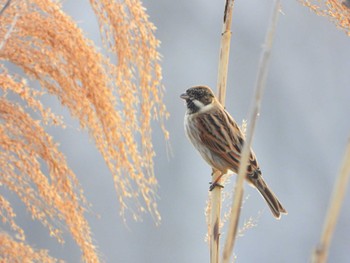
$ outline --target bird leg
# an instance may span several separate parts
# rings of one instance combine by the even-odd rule
[[[214,182],[209,182],[210,185],[209,190],[210,191],[211,191],[216,187],[224,188],[224,186],[218,183],[221,178],[224,174],[225,173],[221,173],[218,177]],[[212,175],[213,176],[216,171],[213,170]]]

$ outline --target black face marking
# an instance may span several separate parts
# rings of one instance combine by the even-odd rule
[[[187,108],[189,109],[191,113],[194,113],[199,111],[200,110],[198,106],[195,105],[192,99],[186,99]]]

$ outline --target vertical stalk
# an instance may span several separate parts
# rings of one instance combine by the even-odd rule
[[[210,239],[210,263],[218,263],[219,261],[219,254],[220,228],[221,210],[221,206],[222,202],[221,198],[221,191],[222,191],[220,187],[215,187],[212,191],[210,201],[211,201],[210,220],[209,231],[211,232],[209,233]],[[221,174],[219,171],[214,171],[213,169],[212,181],[214,182]]]
[[[312,258],[312,263],[323,263],[327,262],[327,259],[332,237],[336,226],[337,221],[339,216],[349,180],[350,174],[350,139],[349,137],[346,150],[340,172],[338,176],[337,180],[334,186],[332,195],[327,214],[324,224],[323,231],[320,241],[313,253]]]
[[[217,82],[218,98],[221,104],[225,105],[226,88],[228,67],[230,47],[231,35],[231,29],[232,15],[234,0],[226,0],[223,21],[223,27],[221,37],[220,50]],[[209,235],[210,239],[210,263],[219,263],[219,247],[220,229],[221,207],[221,187],[215,187],[211,193],[211,207]],[[212,180],[213,182],[217,180],[222,174],[218,171],[213,171]]]
[[[218,74],[217,82],[218,98],[219,102],[223,105],[225,104],[226,90],[227,78],[229,58],[230,47],[231,37],[232,11],[233,13],[234,0],[226,0],[224,14],[223,23],[223,27],[221,36],[220,51],[219,59]]]
[[[224,263],[228,263],[232,254],[237,233],[237,229],[241,208],[243,193],[243,184],[247,169],[249,158],[251,143],[253,138],[256,121],[260,109],[262,97],[265,85],[272,46],[278,15],[280,8],[280,0],[275,0],[274,2],[273,9],[267,33],[265,37],[265,41],[259,65],[257,78],[255,86],[255,95],[253,98],[247,130],[246,138],[241,155],[239,171],[236,181],[234,192],[234,196],[232,204],[229,227],[227,236],[224,248],[222,262]]]

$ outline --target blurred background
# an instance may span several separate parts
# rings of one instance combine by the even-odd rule
[[[245,199],[240,225],[252,217],[257,224],[254,228],[246,230],[236,243],[235,252],[238,262],[267,262],[272,263],[307,262],[314,247],[319,240],[328,203],[344,152],[350,129],[350,48],[350,38],[327,19],[316,15],[297,1],[282,1],[282,9],[277,28],[267,83],[253,145],[266,180],[290,213],[279,221],[274,219],[258,192],[246,185]],[[47,98],[54,111],[63,115],[68,123],[68,129],[49,128],[55,139],[61,143],[60,149],[66,154],[69,165],[77,175],[92,206],[93,213],[87,215],[102,258],[106,262],[119,262],[134,263],[138,262],[169,263],[209,262],[208,244],[204,241],[207,229],[204,215],[210,178],[210,169],[188,141],[183,131],[184,104],[178,95],[190,86],[204,84],[215,88],[224,1],[182,0],[143,0],[151,19],[158,29],[156,34],[162,43],[160,48],[166,92],[165,101],[171,116],[167,123],[171,138],[173,157],[167,158],[165,142],[156,122],[154,126],[154,141],[156,153],[155,170],[159,182],[158,203],[162,218],[161,226],[156,226],[151,217],[146,215],[143,222],[136,223],[129,219],[125,225],[119,216],[118,205],[111,175],[98,151],[86,133],[79,132],[77,120],[71,119],[67,111],[53,98]],[[236,1],[233,16],[231,49],[226,107],[239,124],[247,117],[252,96],[261,49],[271,10],[272,0],[252,0],[248,1]],[[19,216],[19,223],[27,233],[28,242],[38,248],[48,248],[52,256],[71,262],[80,262],[80,251],[69,236],[65,245],[59,245],[39,223],[31,221],[29,216]],[[348,251],[350,243],[350,197],[348,192],[330,251],[329,262],[349,263]],[[87,1],[77,0],[66,0],[63,4],[65,10],[98,46],[102,47],[96,19]],[[226,187],[226,191],[232,190],[232,185]]]

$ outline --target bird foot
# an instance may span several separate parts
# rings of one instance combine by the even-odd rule
[[[224,188],[224,186],[216,182],[209,182],[210,185],[209,190],[210,191],[211,191],[216,187]]]

